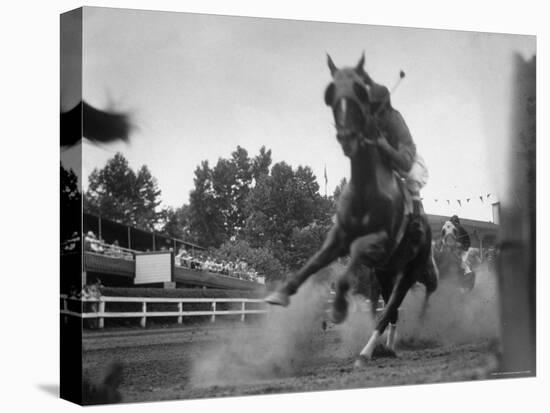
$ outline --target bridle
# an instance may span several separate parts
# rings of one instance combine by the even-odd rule
[[[378,107],[376,111],[372,114],[369,113],[364,103],[353,97],[344,97],[343,99],[353,102],[359,107],[364,120],[364,124],[360,131],[356,131],[346,126],[335,123],[334,125],[337,131],[337,136],[338,140],[348,140],[354,138],[358,138],[361,147],[368,145],[374,146],[378,146],[378,141],[377,137],[382,135],[378,122],[382,107]],[[370,126],[368,122],[373,124],[372,128],[375,132],[373,137],[371,138],[366,135],[365,130]],[[339,103],[336,103],[335,106]]]

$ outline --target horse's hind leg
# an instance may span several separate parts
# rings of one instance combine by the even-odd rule
[[[389,272],[380,273],[380,279],[382,282],[379,281],[380,287],[380,291],[386,304],[390,299],[393,287],[393,281],[395,277],[395,274]],[[397,308],[389,317],[389,321],[386,342],[386,347],[393,352],[395,351],[396,333],[397,328],[398,312]]]
[[[398,309],[411,286],[414,282],[414,278],[407,274],[401,273],[397,275],[395,283],[389,298],[384,309],[370,338],[366,345],[360,353],[360,356],[367,359],[371,359],[378,339],[383,333],[390,322],[396,322],[397,320]],[[395,334],[395,329],[394,330],[392,334]]]
[[[423,303],[420,315],[420,319],[424,319],[428,308],[429,300],[431,295],[437,288],[439,281],[439,272],[434,260],[433,254],[430,254],[430,258],[428,260],[427,267],[424,273],[424,278],[420,281],[426,286],[426,292]]]

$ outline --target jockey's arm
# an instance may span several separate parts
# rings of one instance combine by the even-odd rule
[[[409,130],[404,120],[399,112],[393,110],[387,115],[383,125],[382,134],[378,139],[379,148],[390,158],[396,169],[407,173],[411,170],[416,154],[416,148]],[[385,134],[390,136],[385,136]]]

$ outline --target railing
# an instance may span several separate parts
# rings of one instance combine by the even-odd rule
[[[154,317],[177,317],[177,323],[182,324],[183,317],[194,316],[210,316],[210,322],[215,322],[216,316],[225,315],[240,315],[240,321],[244,322],[247,314],[266,314],[268,311],[264,309],[246,309],[246,303],[266,304],[262,299],[236,298],[164,298],[142,297],[119,297],[103,296],[99,298],[83,298],[69,297],[66,295],[59,296],[63,302],[63,307],[60,311],[65,317],[65,322],[68,322],[68,316],[78,317],[84,319],[98,319],[98,328],[104,328],[104,322],[105,318],[140,318],[140,323],[141,327],[146,327],[147,318]],[[110,312],[105,311],[105,307],[107,302],[114,303],[141,303],[141,311],[125,312],[114,311]],[[83,312],[81,313],[69,310],[68,301],[84,303],[94,303],[98,304],[97,308],[90,312]],[[162,303],[177,304],[178,307],[177,311],[148,311],[147,303]],[[210,303],[210,311],[203,310],[183,311],[183,303]],[[240,309],[236,310],[217,310],[217,303],[241,303]],[[376,309],[377,314],[384,308],[384,303],[381,298]],[[327,302],[329,305],[332,301],[332,297]],[[368,298],[365,302],[369,302]]]
[[[139,253],[139,251],[109,244],[93,238],[85,237],[85,252],[108,256],[114,258],[124,259],[129,260],[133,260],[136,253]]]
[[[247,314],[262,314],[267,313],[267,310],[255,309],[246,309],[246,303],[263,303],[262,299],[234,298],[162,298],[140,297],[117,297],[103,296],[99,298],[73,298],[66,295],[59,296],[63,302],[63,307],[60,313],[66,316],[73,316],[85,319],[98,319],[98,328],[103,328],[105,318],[140,318],[140,323],[141,327],[146,327],[146,319],[152,317],[177,317],[178,324],[182,324],[183,317],[192,316],[210,316],[210,321],[215,322],[216,316],[225,315],[240,315],[240,319],[243,323]],[[105,311],[105,306],[107,302],[126,303],[141,303],[141,311],[125,312],[109,312]],[[97,311],[79,313],[68,309],[68,305],[69,301],[85,303],[98,303]],[[162,303],[177,304],[178,308],[177,311],[148,311],[147,303]],[[187,311],[183,311],[183,303],[210,303],[211,310],[207,311],[201,310]],[[217,303],[241,303],[240,309],[236,310],[217,310]]]

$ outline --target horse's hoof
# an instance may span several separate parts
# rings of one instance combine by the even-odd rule
[[[280,291],[274,291],[263,300],[266,302],[272,305],[278,305],[283,307],[287,307],[289,305],[290,301],[288,294],[285,293]]]
[[[358,356],[354,363],[354,368],[357,369],[362,369],[368,366],[368,364],[370,360],[365,356],[359,355],[361,356]]]
[[[385,345],[381,344],[377,344],[377,345],[374,349],[373,353],[373,357],[380,358],[397,358],[397,356],[396,352]]]

